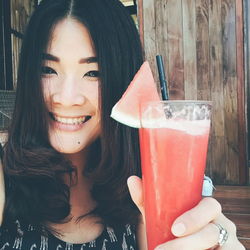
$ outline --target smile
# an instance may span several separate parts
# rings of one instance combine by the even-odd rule
[[[50,115],[53,120],[62,124],[75,125],[79,125],[84,123],[88,121],[91,117],[91,116],[72,117],[64,117],[58,116],[54,114],[50,113]]]

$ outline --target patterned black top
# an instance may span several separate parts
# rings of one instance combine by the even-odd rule
[[[39,233],[35,229],[32,225],[24,226],[20,225],[20,221],[16,221],[17,231],[15,235],[11,234],[7,229],[0,228],[0,250],[61,250],[122,250],[138,250],[136,240],[134,227],[127,225],[118,229],[114,229],[109,227],[106,227],[100,236],[96,239],[90,242],[82,244],[74,244],[65,242],[50,234],[48,236],[44,236]]]

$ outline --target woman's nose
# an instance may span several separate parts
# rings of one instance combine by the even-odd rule
[[[64,106],[66,106],[83,105],[86,99],[86,98],[83,92],[78,88],[77,83],[77,82],[72,80],[68,80],[68,81],[63,82],[58,89],[53,95],[52,93],[52,102],[55,104],[60,104]]]

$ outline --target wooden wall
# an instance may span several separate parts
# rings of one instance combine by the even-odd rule
[[[149,60],[157,80],[155,55],[159,54],[163,56],[169,87],[170,99],[188,99],[209,100],[213,101],[213,114],[207,165],[207,174],[212,177],[216,184],[247,184],[247,178],[246,150],[245,99],[243,55],[244,51],[243,34],[243,13],[241,0],[138,0],[141,39],[143,41],[147,60]]]

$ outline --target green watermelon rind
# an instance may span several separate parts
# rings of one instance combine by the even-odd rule
[[[116,104],[112,109],[110,117],[123,124],[128,126],[127,124],[129,124],[129,126],[134,128],[139,128],[141,127],[141,123],[139,119],[135,119],[134,115],[133,117],[124,113],[120,114],[121,113],[117,111],[116,106],[119,104]]]

